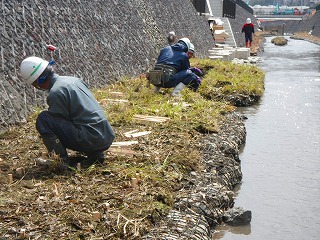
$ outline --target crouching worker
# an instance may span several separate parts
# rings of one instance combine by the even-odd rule
[[[161,87],[166,88],[174,88],[171,95],[174,96],[180,96],[181,90],[185,88],[185,86],[195,91],[197,90],[201,83],[201,78],[194,73],[190,68],[189,58],[187,53],[190,49],[191,43],[188,38],[181,38],[178,42],[171,46],[167,46],[161,50],[156,63],[154,70],[150,70],[148,75],[149,80],[155,87],[155,91],[159,92]]]
[[[108,149],[114,139],[114,132],[107,119],[103,110],[91,92],[86,85],[81,79],[70,76],[59,76],[53,72],[52,63],[37,57],[32,56],[23,60],[20,67],[20,72],[21,76],[26,83],[35,87],[35,88],[48,91],[47,100],[48,110],[42,111],[38,116],[36,122],[36,128],[40,135],[49,153],[55,152],[63,160],[62,167],[64,169],[68,168],[69,162],[68,155],[66,149],[69,149],[83,153],[87,155],[85,165],[90,165],[97,162],[102,163],[104,160],[104,150]]]

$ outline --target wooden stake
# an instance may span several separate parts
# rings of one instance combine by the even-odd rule
[[[21,229],[20,231],[19,238],[21,239],[25,239],[27,237],[26,230],[27,229]]]
[[[137,114],[133,116],[134,119],[139,120],[149,121],[156,122],[164,122],[170,120],[170,118],[166,117],[149,116],[147,115],[139,115]]]
[[[100,221],[101,217],[101,216],[100,212],[96,211],[92,213],[93,220],[96,221]]]
[[[129,146],[134,144],[138,144],[140,142],[136,141],[125,141],[123,142],[113,142],[110,147],[124,147]]]
[[[132,188],[137,188],[138,186],[138,179],[136,178],[132,178],[131,181]]]
[[[53,182],[52,189],[54,196],[59,196],[59,193],[57,185],[54,183]]]
[[[77,170],[80,171],[81,171],[81,163],[79,163],[81,162],[77,163]]]
[[[7,178],[8,182],[8,184],[12,184],[13,182],[13,175],[12,174],[8,174]]]
[[[133,137],[131,138],[142,136],[147,135],[151,133],[151,131],[142,131],[144,132],[130,133],[125,133],[123,134],[127,137]]]

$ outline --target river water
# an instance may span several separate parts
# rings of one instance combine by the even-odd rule
[[[265,51],[259,66],[266,72],[265,85],[265,92],[259,104],[238,110],[248,117],[246,121],[247,137],[244,149],[240,156],[243,175],[243,181],[237,192],[237,196],[235,200],[235,207],[242,207],[252,211],[252,220],[250,225],[241,227],[220,227],[214,235],[213,239],[234,240],[316,240],[320,239],[320,46],[305,41],[289,39],[287,46],[276,46],[271,43],[272,38],[268,37],[264,46]]]

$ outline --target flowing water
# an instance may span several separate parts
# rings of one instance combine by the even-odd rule
[[[305,41],[289,39],[287,46],[276,46],[271,43],[272,38],[268,37],[264,46],[265,50],[262,57],[262,62],[258,65],[266,72],[265,85],[265,92],[258,105],[241,109],[242,113],[248,117],[246,121],[247,137],[244,149],[240,156],[243,175],[243,181],[237,192],[237,196],[235,200],[235,207],[242,207],[252,211],[252,220],[250,225],[239,227],[219,227],[213,239],[236,240],[320,240],[320,46]]]

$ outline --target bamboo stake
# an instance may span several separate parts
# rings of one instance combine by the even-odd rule
[[[77,164],[77,170],[80,171],[81,171],[81,163],[79,161]]]
[[[132,188],[137,188],[138,186],[138,179],[136,178],[132,178],[131,181]]]
[[[12,174],[8,174],[7,178],[8,182],[8,184],[12,184],[13,182],[13,175]]]

